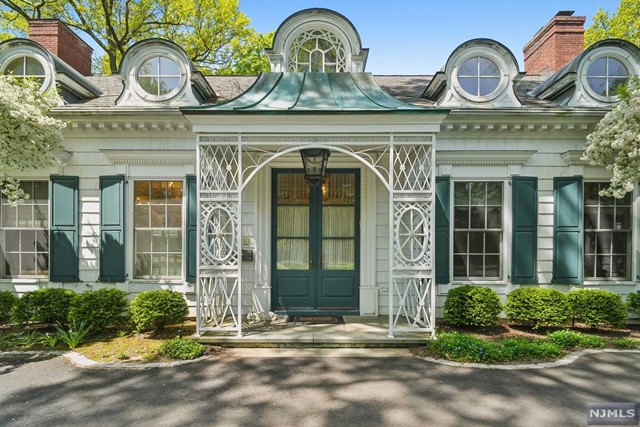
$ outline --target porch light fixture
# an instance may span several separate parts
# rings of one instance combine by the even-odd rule
[[[305,179],[310,186],[314,187],[323,182],[325,177],[328,159],[330,155],[330,151],[326,149],[304,149],[300,151],[305,172]]]

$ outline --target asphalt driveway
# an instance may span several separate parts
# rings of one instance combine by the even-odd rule
[[[0,355],[0,425],[5,426],[197,426],[201,425],[370,426],[388,425],[417,426],[503,425],[514,426],[586,426],[586,404],[592,402],[640,401],[640,353],[600,353],[582,357],[569,366],[539,370],[511,371],[489,370],[445,366],[410,357],[378,358],[271,358],[248,357],[213,359],[173,368],[145,370],[100,370],[76,368],[59,357]]]

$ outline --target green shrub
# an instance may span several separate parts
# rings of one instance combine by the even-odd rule
[[[541,340],[528,341],[528,340],[521,338],[514,338],[512,339],[505,339],[502,341],[500,351],[502,360],[506,361],[510,361],[534,359],[554,359],[560,357],[563,353],[560,347],[554,343]]]
[[[455,332],[443,333],[439,335],[437,340],[429,341],[426,346],[441,357],[461,362],[491,362],[498,361],[500,356],[497,347],[493,343],[468,335]]]
[[[123,319],[123,314],[127,308],[128,304],[126,291],[114,288],[110,289],[105,288],[94,291],[89,291],[79,294],[75,300],[69,314],[70,319],[90,324],[92,328],[92,332],[98,332],[103,331],[109,326],[114,326],[120,324]]]
[[[628,316],[628,309],[619,295],[607,290],[590,290],[580,289],[569,292],[568,299],[573,319],[584,323],[594,328],[604,324],[620,327],[624,326]]]
[[[601,348],[605,346],[605,341],[601,338],[596,336],[586,335],[579,332],[567,330],[561,330],[548,334],[548,338],[549,342],[553,343],[564,349],[573,347],[590,348]]]
[[[13,308],[16,303],[18,299],[12,292],[8,291],[0,291],[0,323],[7,322],[11,321],[11,315]]]
[[[623,349],[634,349],[638,347],[638,343],[637,341],[633,339],[628,337],[623,337],[625,338],[620,338],[612,340],[611,343],[613,347]]]
[[[638,315],[640,315],[640,291],[634,293],[630,293],[627,297],[627,303],[628,309]]]
[[[448,324],[456,326],[490,326],[495,324],[502,309],[502,305],[499,297],[495,291],[489,288],[467,285],[452,288],[448,293],[444,306],[444,319]]]
[[[203,355],[206,348],[201,344],[193,340],[180,338],[176,338],[174,339],[163,343],[157,352],[158,354],[184,360],[190,359],[194,359]]]
[[[30,292],[25,293],[14,306],[13,315],[15,321],[22,323],[30,321],[43,322],[51,324],[67,324],[70,309],[77,295],[74,291],[57,288],[45,288]]]
[[[535,328],[542,326],[558,326],[564,324],[569,318],[570,313],[566,295],[557,290],[546,288],[519,288],[508,294],[505,309],[506,314],[509,321],[529,325]]]
[[[175,291],[165,290],[154,290],[140,293],[131,301],[130,308],[131,319],[139,331],[149,330],[154,327],[159,330],[163,329],[166,325],[184,322],[188,313],[188,307],[186,302],[181,293]]]

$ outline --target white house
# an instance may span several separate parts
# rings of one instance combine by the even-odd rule
[[[15,39],[0,43],[0,72],[41,78],[43,89],[58,86],[65,101],[53,114],[69,124],[65,130],[66,165],[20,176],[32,199],[15,209],[3,201],[0,207],[0,289],[22,293],[42,287],[65,287],[79,292],[109,286],[135,293],[160,287],[183,292],[198,319],[199,331],[241,330],[241,317],[276,311],[357,315],[390,315],[390,335],[408,329],[433,332],[435,318],[450,288],[466,283],[491,287],[504,297],[519,286],[550,286],[565,291],[579,287],[610,289],[622,295],[638,290],[640,204],[637,191],[620,200],[599,197],[598,190],[607,184],[608,172],[581,161],[587,135],[617,100],[613,89],[640,73],[640,48],[618,39],[600,42],[583,51],[583,18],[561,11],[526,45],[523,72],[509,49],[495,40],[476,39],[463,42],[434,76],[373,76],[365,71],[368,53],[353,25],[344,16],[326,9],[308,9],[288,17],[278,29],[268,57],[273,71],[257,76],[202,76],[179,46],[167,40],[151,39],[134,44],[124,55],[118,75],[90,76],[91,49],[64,25],[51,19],[30,22],[30,39]],[[315,187],[306,183],[300,151],[313,155],[329,153],[325,181]]]

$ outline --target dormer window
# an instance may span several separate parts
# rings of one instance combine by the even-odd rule
[[[587,72],[587,82],[589,86],[596,94],[606,98],[615,96],[618,87],[626,84],[629,78],[629,72],[626,66],[620,60],[606,55],[595,60],[589,65]]]
[[[470,95],[480,97],[488,96],[494,92],[498,88],[500,81],[500,71],[497,65],[489,59],[481,56],[477,56],[468,59],[459,67],[457,77],[461,88]]]
[[[11,75],[18,78],[32,78],[39,81],[41,90],[45,85],[45,81],[47,77],[44,66],[39,60],[34,57],[24,55],[26,56],[20,56],[10,60],[4,68],[3,74],[7,75]]]
[[[179,64],[175,61],[165,56],[156,55],[143,61],[137,71],[137,81],[141,89],[149,95],[157,100],[170,98],[179,89],[181,81],[182,75]]]
[[[346,52],[343,44],[337,36],[329,31],[321,30],[312,30],[304,33],[299,36],[292,42],[289,54],[289,71],[296,72],[346,72]]]

